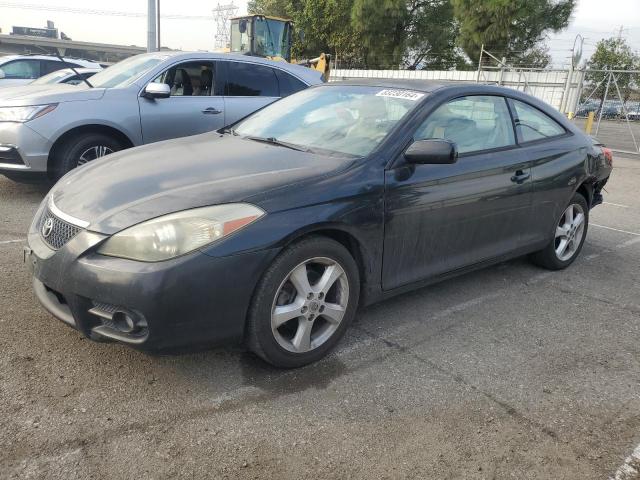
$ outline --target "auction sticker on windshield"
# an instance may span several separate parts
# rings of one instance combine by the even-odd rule
[[[384,89],[376,94],[376,96],[385,97],[406,99],[412,101],[416,101],[422,98],[426,94],[418,92],[406,90],[388,89]]]

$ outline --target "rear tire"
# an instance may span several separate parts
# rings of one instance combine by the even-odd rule
[[[553,238],[545,248],[531,255],[532,262],[544,268],[551,270],[560,270],[566,268],[573,263],[580,253],[587,235],[589,219],[589,210],[586,199],[580,194],[576,192],[556,223]]]
[[[319,236],[305,239],[288,247],[275,259],[258,284],[248,316],[247,325],[247,343],[250,350],[272,365],[283,368],[297,368],[321,359],[337,344],[353,319],[358,305],[360,284],[357,264],[347,249],[339,243],[328,238]]]
[[[60,146],[56,154],[54,175],[56,179],[61,177],[73,169],[84,164],[103,156],[123,149],[124,147],[120,141],[109,135],[101,133],[85,133],[70,139]]]

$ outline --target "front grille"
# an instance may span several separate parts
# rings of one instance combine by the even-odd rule
[[[55,250],[59,249],[83,230],[82,228],[62,220],[50,212],[49,208],[45,208],[39,222],[38,228],[41,236],[46,243]]]

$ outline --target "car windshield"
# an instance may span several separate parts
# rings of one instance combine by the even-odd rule
[[[61,80],[69,75],[72,71],[67,69],[63,69],[51,73],[41,77],[35,81],[31,82],[31,85],[37,85],[56,84]]]
[[[167,58],[167,56],[152,56],[144,54],[126,59],[98,73],[91,78],[91,84],[96,88],[112,88],[125,87],[130,85],[143,74]]]
[[[362,86],[327,85],[308,89],[285,98],[259,111],[236,126],[233,132],[244,137],[283,143],[314,151],[337,153],[352,156],[366,156],[376,148],[400,120],[418,104],[426,94],[409,90]]]

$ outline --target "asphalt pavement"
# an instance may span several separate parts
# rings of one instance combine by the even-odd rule
[[[605,203],[592,211],[591,224],[582,256],[565,272],[546,272],[521,258],[401,296],[360,311],[354,325],[333,354],[319,363],[294,371],[275,370],[237,347],[176,356],[149,356],[116,344],[92,343],[42,310],[32,293],[28,269],[22,263],[22,247],[30,220],[47,187],[17,184],[0,177],[0,478],[50,479],[301,478],[542,479],[638,479],[633,466],[640,464],[640,423],[640,158],[615,157],[613,176],[606,188]]]

